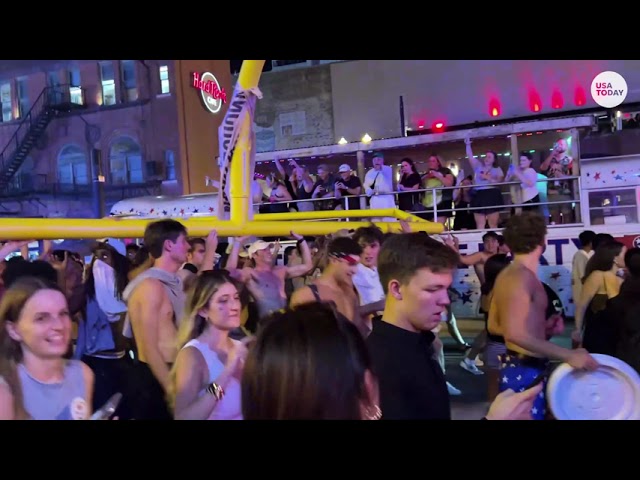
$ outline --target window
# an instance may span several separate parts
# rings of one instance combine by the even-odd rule
[[[170,94],[170,84],[169,77],[168,66],[164,65],[159,67],[159,73],[161,88],[161,94]]]
[[[123,92],[123,100],[126,102],[134,101],[138,99],[138,93],[136,84],[135,63],[133,60],[122,60],[121,65],[122,84]]]
[[[281,136],[304,135],[306,134],[306,115],[305,111],[295,111],[293,112],[283,113],[279,115],[280,130]]]
[[[619,224],[623,224],[638,223],[638,205],[636,199],[636,188],[625,188],[623,189],[602,190],[589,192],[589,207],[590,221],[592,225]]]
[[[60,152],[58,156],[57,166],[58,174],[58,182],[63,185],[85,185],[89,183],[89,179],[88,164],[86,152],[76,145],[66,145]]]
[[[83,105],[83,98],[81,86],[81,78],[79,68],[69,70],[69,85],[70,101],[72,104]]]
[[[11,83],[5,83],[0,85],[0,102],[2,106],[2,122],[9,122],[13,120],[12,100]]]
[[[170,150],[165,150],[165,163],[166,179],[167,181],[176,180],[175,160],[175,156],[174,152]]]
[[[113,62],[107,62],[109,63],[99,64],[102,87],[102,104],[106,106],[116,104],[115,78],[113,66]]]
[[[56,105],[62,103],[62,93],[58,87],[60,86],[60,79],[58,71],[51,71],[47,73],[48,99],[49,104]]]
[[[23,118],[29,112],[30,106],[28,97],[27,80],[26,78],[16,79],[16,85],[18,101],[18,114],[19,118]]]
[[[117,185],[122,185],[130,183],[140,183],[144,182],[142,155],[140,147],[136,141],[128,137],[120,137],[111,145],[109,156],[109,162],[111,178],[111,183]]]

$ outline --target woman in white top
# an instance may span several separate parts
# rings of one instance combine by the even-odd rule
[[[201,273],[192,286],[187,299],[184,318],[178,333],[178,344],[179,352],[171,373],[172,383],[168,398],[174,410],[175,420],[241,420],[240,381],[244,362],[247,352],[244,342],[234,340],[229,337],[229,332],[239,327],[242,307],[237,287],[226,270],[212,270]]]
[[[537,185],[537,172],[531,167],[532,159],[529,153],[524,151],[520,153],[519,164],[517,168],[511,165],[504,181],[509,182],[514,177],[518,178],[521,183],[521,203],[526,204],[533,204],[540,203],[539,191]],[[523,206],[522,211],[539,211],[539,205],[532,206]]]

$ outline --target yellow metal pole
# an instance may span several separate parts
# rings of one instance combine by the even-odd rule
[[[293,213],[289,212],[285,213],[279,213],[259,214],[254,216],[254,221],[270,221],[303,220],[317,220],[337,218],[366,218],[387,217],[395,218],[394,209],[381,209],[379,210],[344,210],[322,211],[301,212]]]
[[[375,218],[395,218],[401,220],[406,220],[409,222],[424,223],[428,221],[396,208],[387,208],[389,209],[369,210],[337,210],[310,212],[282,213],[265,213],[254,215],[254,220],[261,222],[279,220],[323,220],[329,218],[369,218],[373,220]]]
[[[322,211],[300,212],[273,213],[265,214],[255,214],[253,220],[256,221],[285,221],[316,220],[350,218],[360,218],[364,219],[369,218],[396,218],[400,220],[406,220],[410,222],[423,223],[428,221],[419,217],[397,209],[382,209],[370,210],[342,210]],[[192,217],[200,221],[207,221],[216,217],[204,216],[199,217]]]
[[[88,239],[108,237],[119,238],[142,238],[147,224],[157,220],[83,219],[4,218],[0,222],[0,229],[3,240],[23,240]],[[353,229],[369,226],[371,222],[303,222],[299,221],[249,222],[245,224],[238,224],[228,221],[218,221],[204,222],[200,219],[191,219],[183,220],[175,218],[187,228],[190,236],[206,236],[212,229],[216,229],[221,237],[250,235],[261,236],[289,236],[291,231],[304,235],[327,235],[346,228]],[[431,234],[442,233],[444,228],[440,223],[427,222],[411,223],[412,231],[422,231]],[[399,222],[380,222],[375,224],[385,232],[399,232],[401,227]]]
[[[252,209],[251,194],[250,164],[251,150],[256,147],[251,144],[250,134],[252,118],[245,116],[240,131],[232,159],[230,174],[230,220],[237,225],[242,225],[247,222],[250,209]],[[238,78],[238,88],[245,90],[257,87],[261,75],[265,60],[244,60]]]

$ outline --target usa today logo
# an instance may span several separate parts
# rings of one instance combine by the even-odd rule
[[[591,86],[591,95],[595,102],[602,107],[607,108],[614,108],[623,103],[627,95],[627,84],[624,78],[618,73],[611,71],[606,71],[598,74],[593,80]]]

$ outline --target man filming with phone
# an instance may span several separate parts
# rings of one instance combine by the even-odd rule
[[[572,180],[559,180],[573,175],[573,159],[570,155],[568,145],[566,139],[560,139],[554,145],[551,153],[547,158],[540,166],[540,172],[546,175],[549,178],[558,180],[548,182],[547,191],[547,198],[549,202],[568,201],[572,200],[574,191]],[[555,204],[551,203],[549,208],[553,223],[573,223],[573,218],[572,203]]]

